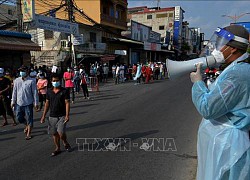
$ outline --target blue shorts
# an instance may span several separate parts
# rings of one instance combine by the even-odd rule
[[[16,117],[16,118],[19,122],[20,123],[27,125],[30,125],[28,126],[33,127],[33,104],[25,106],[23,106],[16,105],[15,109]],[[26,119],[25,117],[26,115]]]

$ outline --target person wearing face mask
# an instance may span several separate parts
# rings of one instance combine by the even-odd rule
[[[67,71],[66,73],[65,71],[63,77],[65,81],[65,88],[72,92],[72,105],[74,102],[75,97],[74,86],[74,72],[71,71],[71,67],[70,69],[68,66]]]
[[[20,75],[21,76],[14,80],[14,85],[12,94],[11,107],[15,109],[16,119],[21,123],[25,125],[24,133],[26,134],[26,140],[28,140],[32,138],[31,133],[33,125],[33,104],[37,110],[38,108],[38,94],[37,89],[36,82],[32,80],[29,76],[28,66],[21,66],[19,69]]]
[[[48,119],[49,132],[53,137],[54,143],[56,148],[55,149],[51,154],[51,156],[55,156],[61,153],[60,144],[60,139],[61,139],[63,143],[66,150],[69,151],[71,150],[70,144],[68,143],[66,133],[66,125],[69,120],[70,104],[70,95],[68,89],[61,87],[61,82],[60,84],[61,79],[59,75],[54,73],[52,75],[52,88],[48,89],[46,97],[46,101],[44,111],[40,121],[42,123],[44,123],[47,112],[50,110],[49,121]]]
[[[79,94],[80,88],[80,81],[81,81],[80,77],[80,73],[77,66],[75,66],[74,69],[74,75],[73,80],[76,94]]]
[[[2,115],[4,119],[4,123],[1,125],[4,126],[8,125],[7,117],[6,114],[7,114],[12,117],[13,123],[12,125],[15,126],[16,124],[15,117],[14,119],[14,114],[11,108],[11,102],[10,104],[11,99],[10,94],[11,86],[11,82],[8,78],[4,77],[4,69],[2,68],[0,68],[0,115]]]
[[[199,127],[197,147],[198,155],[198,161],[197,180],[249,180],[250,176],[250,141],[249,137],[250,125],[250,61],[249,54],[246,52],[249,44],[249,33],[244,27],[237,25],[231,25],[224,28],[218,28],[215,33],[217,37],[215,43],[215,49],[211,52],[218,63],[224,63],[227,65],[215,81],[208,89],[202,80],[201,73],[201,64],[198,64],[197,71],[190,74],[191,81],[193,82],[192,93],[192,99],[195,106],[198,111],[203,117],[202,121]]]
[[[36,84],[37,80],[37,73],[32,67],[30,70],[29,76],[33,79],[31,80],[35,81]]]
[[[48,81],[45,77],[44,73],[41,73],[39,76],[38,82],[37,83],[37,87],[39,96],[39,100],[40,104],[39,109],[38,108],[37,113],[39,110],[40,112],[43,106],[43,102],[47,101],[46,100],[46,95],[47,91]]]

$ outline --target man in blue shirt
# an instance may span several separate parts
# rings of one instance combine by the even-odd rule
[[[33,126],[33,104],[37,110],[38,108],[38,94],[36,84],[36,82],[32,80],[33,79],[29,77],[28,67],[26,66],[21,66],[21,68],[19,68],[20,75],[21,76],[16,79],[15,78],[14,84],[11,103],[12,109],[14,106],[16,114],[16,118],[19,122],[24,124],[25,126],[24,132],[26,135],[26,140],[32,139],[31,135],[31,131]]]

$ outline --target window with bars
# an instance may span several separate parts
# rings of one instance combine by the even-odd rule
[[[8,15],[13,15],[13,10],[9,9],[8,10]]]
[[[90,42],[96,42],[96,33],[90,32]]]
[[[159,30],[164,30],[164,26],[159,26]]]
[[[147,15],[147,19],[152,19],[152,15]]]
[[[162,14],[156,14],[156,18],[161,18],[168,17],[168,14],[166,13]]]

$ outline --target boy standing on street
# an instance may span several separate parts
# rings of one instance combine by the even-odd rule
[[[59,75],[57,74],[52,74],[52,88],[47,90],[46,101],[45,106],[43,114],[41,118],[41,123],[45,123],[45,118],[48,111],[50,108],[50,112],[48,124],[50,132],[53,136],[54,143],[56,147],[55,151],[53,152],[52,152],[51,156],[55,156],[61,153],[60,146],[60,138],[63,142],[64,146],[67,151],[70,151],[71,147],[67,141],[66,130],[66,124],[69,120],[70,104],[69,100],[70,98],[69,91],[61,86],[61,82],[60,84],[61,79]]]

